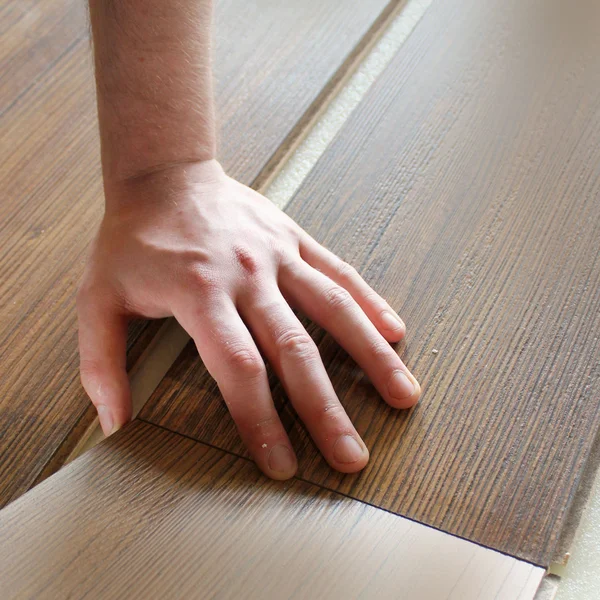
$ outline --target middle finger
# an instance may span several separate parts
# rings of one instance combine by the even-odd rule
[[[281,294],[278,288],[273,285],[273,289],[257,292],[255,297],[238,308],[262,350],[278,375],[294,407],[325,458],[332,467],[343,472],[355,472],[363,468],[368,462],[369,452],[339,401],[323,364],[317,347]]]

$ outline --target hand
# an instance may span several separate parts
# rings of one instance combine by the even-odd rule
[[[82,383],[97,409],[103,430],[107,436],[131,418],[130,393],[125,365],[127,320],[134,315],[155,318],[173,315],[194,340],[203,363],[215,379],[242,438],[261,471],[274,479],[288,479],[297,469],[296,457],[272,401],[260,347],[282,382],[291,401],[330,466],[342,472],[356,472],[368,462],[368,451],[338,400],[315,345],[290,307],[296,307],[327,330],[364,370],[387,403],[397,408],[409,408],[417,402],[421,389],[388,342],[398,341],[404,336],[405,326],[385,301],[372,290],[352,268],[320,245],[266,198],[226,176],[216,160],[176,166],[106,187],[107,209],[92,250],[78,297]]]

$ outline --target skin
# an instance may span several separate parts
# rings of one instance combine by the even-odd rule
[[[125,365],[127,321],[133,317],[159,318],[173,315],[195,341],[200,357],[216,381],[243,440],[260,469],[271,478],[288,479],[296,473],[297,459],[273,404],[261,351],[281,380],[290,399],[326,460],[335,469],[348,473],[360,470],[368,463],[368,450],[339,402],[316,347],[291,308],[297,308],[329,332],[359,364],[387,403],[402,410],[416,404],[421,387],[388,343],[402,340],[406,327],[389,305],[347,264],[318,243],[263,196],[227,176],[216,159],[215,125],[210,64],[211,3],[205,0],[89,0],[94,43],[106,210],[92,249],[78,295],[81,380],[97,410],[104,433],[109,435],[131,419],[131,398]]]

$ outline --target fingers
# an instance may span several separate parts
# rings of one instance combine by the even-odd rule
[[[301,256],[308,264],[325,274],[330,279],[348,291],[363,311],[388,342],[396,342],[404,337],[406,330],[405,324],[387,302],[376,293],[362,278],[353,267],[343,261],[338,257],[322,246],[306,233],[302,238],[300,249]]]
[[[80,361],[80,373],[83,386],[97,410],[100,424],[105,435],[110,435],[131,419],[131,403],[130,390],[126,367],[127,318],[114,307],[107,305],[90,295],[79,292],[78,299],[79,341]]]
[[[195,341],[201,358],[210,374],[215,379],[243,441],[258,467],[270,478],[282,480],[292,477],[297,470],[297,460],[286,432],[280,420],[272,400],[265,365],[249,332],[229,298],[224,298],[212,304],[203,299],[202,311],[195,308],[185,310],[175,315],[179,321]]]
[[[304,423],[324,457],[333,468],[346,473],[355,472],[363,468],[368,463],[369,453],[338,399],[332,386],[316,346],[274,284],[272,289],[260,292],[240,307],[244,319],[249,325],[262,350],[277,373],[297,413]]]
[[[280,286],[285,296],[311,319],[327,330],[363,369],[384,399],[394,408],[409,408],[417,402],[420,394],[420,386],[393,349],[385,340],[348,291],[335,283],[322,273],[300,261],[280,275]]]

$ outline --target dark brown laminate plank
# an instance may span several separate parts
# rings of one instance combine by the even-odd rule
[[[287,212],[321,242],[357,267],[370,284],[384,295],[408,322],[408,339],[398,350],[423,385],[422,402],[411,412],[396,412],[386,407],[360,371],[329,338],[312,328],[337,393],[371,451],[371,462],[359,476],[343,476],[330,470],[316,451],[276,383],[273,393],[299,455],[302,478],[541,565],[548,565],[600,422],[600,5],[592,0],[564,3],[557,0],[442,0],[435,2],[297,193]],[[143,418],[236,453],[245,453],[213,383],[188,347],[142,412]]]
[[[259,598],[394,598],[531,600],[543,574],[543,569],[297,480],[280,484],[259,475],[250,462],[148,424],[138,421],[104,442],[0,512],[0,594],[4,600],[16,598]]]
[[[0,119],[1,154],[0,159],[0,353],[0,507],[15,498],[34,482],[57,468],[95,416],[78,382],[74,296],[88,245],[102,215],[102,197],[92,71],[87,26],[81,6],[71,15],[69,2],[29,2],[30,12],[13,2],[3,5],[6,30],[0,55],[10,77],[2,78],[1,100],[11,99]],[[292,2],[222,0],[216,5],[216,94],[221,126],[220,157],[228,173],[250,185],[273,163],[273,156],[297,134],[299,125],[312,110],[343,64],[363,45],[395,4],[382,0],[367,3],[338,0]],[[141,352],[155,327],[139,323],[130,329],[130,363]],[[47,24],[49,42],[32,43]],[[61,35],[60,23],[67,23],[70,34],[77,28],[81,36]],[[40,57],[51,46],[52,60]],[[36,26],[31,30],[25,26],[30,20]]]

